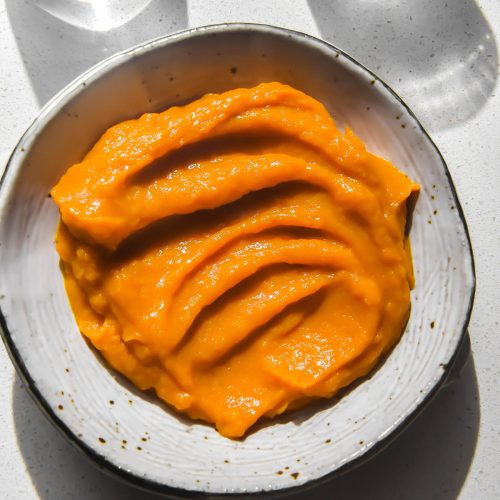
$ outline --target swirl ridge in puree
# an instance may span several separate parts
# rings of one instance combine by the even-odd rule
[[[79,328],[111,365],[142,390],[154,389],[162,400],[193,418],[213,422],[222,435],[240,437],[262,416],[271,417],[320,397],[328,398],[360,376],[365,375],[399,338],[408,318],[413,277],[408,243],[405,237],[406,201],[419,187],[388,162],[369,153],[351,130],[340,131],[322,104],[298,90],[279,83],[264,83],[254,88],[207,95],[189,104],[124,122],[109,129],[80,163],[71,166],[51,192],[62,216],[56,239],[68,295]]]

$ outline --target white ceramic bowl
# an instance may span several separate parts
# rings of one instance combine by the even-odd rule
[[[103,466],[138,485],[186,497],[202,493],[241,493],[280,490],[310,483],[371,454],[436,391],[464,335],[470,313],[474,290],[473,259],[464,219],[444,160],[411,111],[383,82],[343,52],[330,45],[300,33],[259,25],[234,24],[199,28],[149,42],[109,58],[79,77],[47,104],[15,148],[2,182],[0,198],[0,301],[4,339],[17,368],[41,408],[75,445]],[[205,94],[274,80],[288,83],[319,99],[328,107],[340,125],[349,124],[372,151],[386,157],[422,185],[411,228],[416,287],[412,294],[412,315],[400,342],[377,371],[336,401],[326,401],[260,426],[244,440],[234,441],[222,437],[210,427],[183,419],[152,399],[139,393],[105,366],[79,334],[65,294],[53,240],[58,220],[58,209],[48,197],[48,192],[71,163],[77,162],[107,127],[120,121]]]

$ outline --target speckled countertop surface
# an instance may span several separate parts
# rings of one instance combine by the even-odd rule
[[[459,378],[442,390],[407,431],[367,464],[313,491],[291,498],[388,499],[496,499],[500,490],[500,350],[499,331],[500,275],[499,228],[500,210],[500,85],[499,81],[500,7],[498,0],[392,0],[381,2],[362,0],[217,0],[92,0],[0,0],[0,173],[17,140],[45,102],[73,77],[108,55],[141,41],[184,28],[229,21],[261,22],[299,30],[324,38],[350,53],[388,82],[408,103],[427,128],[448,163],[467,218],[476,259],[478,289],[469,331],[473,350]],[[63,440],[28,397],[1,344],[0,349],[0,487],[2,499],[151,499],[159,497],[138,492],[106,476]],[[93,2],[97,7],[99,17],[85,15]]]

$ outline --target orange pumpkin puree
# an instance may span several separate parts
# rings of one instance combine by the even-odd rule
[[[80,163],[71,166],[51,192],[62,216],[56,239],[68,296],[80,330],[102,354],[111,366],[143,390],[153,389],[162,400],[190,417],[214,423],[221,435],[239,438],[262,416],[272,417],[316,398],[327,398],[369,371],[400,336],[409,315],[412,269],[405,235],[406,201],[419,187],[388,162],[368,152],[351,130],[340,131],[323,105],[300,91],[279,83],[264,83],[254,88],[207,95],[189,104],[124,122],[109,129]]]

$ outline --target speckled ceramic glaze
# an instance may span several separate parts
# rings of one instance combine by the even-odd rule
[[[241,493],[281,490],[318,480],[375,450],[419,408],[437,388],[462,339],[469,318],[474,288],[473,262],[465,224],[445,162],[416,119],[396,95],[365,68],[334,47],[302,34],[260,25],[223,25],[197,29],[156,40],[115,56],[94,67],[63,90],[43,110],[21,140],[11,158],[2,183],[0,199],[0,302],[4,338],[13,360],[42,408],[75,444],[102,465],[137,484],[182,496],[200,493]],[[80,159],[106,128],[117,122],[192,99],[200,95],[274,80],[290,84],[323,101],[341,126],[347,124],[365,141],[370,150],[387,158],[422,185],[411,228],[416,287],[412,294],[412,315],[400,342],[376,371],[336,400],[324,402],[261,425],[243,440],[234,441],[221,437],[212,427],[187,420],[160,404],[154,397],[141,394],[107,367],[79,334],[66,297],[53,240],[58,220],[57,206],[47,197],[50,189],[69,166]]]

